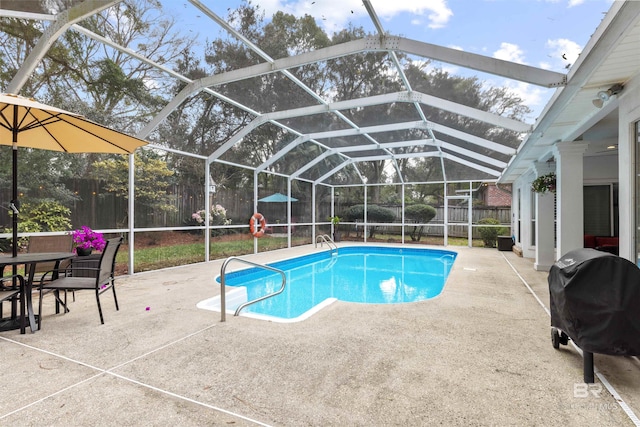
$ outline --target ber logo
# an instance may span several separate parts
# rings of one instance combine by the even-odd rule
[[[599,399],[602,392],[602,385],[594,383],[575,383],[573,391],[574,398],[587,398],[590,396],[592,396]]]

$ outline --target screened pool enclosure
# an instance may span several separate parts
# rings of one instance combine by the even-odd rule
[[[520,83],[536,86],[546,98],[566,83],[566,74],[389,34],[375,9],[381,1],[364,0],[357,10],[344,10],[346,16],[367,18],[332,31],[322,28],[323,15],[294,16],[281,11],[269,15],[258,5],[245,2],[183,1],[110,1],[21,2],[7,1],[0,4],[2,85],[6,93],[16,93],[69,110],[150,142],[133,155],[68,155],[20,148],[20,196],[27,220],[19,234],[25,238],[34,233],[56,234],[86,225],[106,233],[126,236],[129,273],[316,242],[316,236],[340,232],[340,240],[471,245],[481,227],[496,227],[502,234],[511,235],[510,188],[495,183],[532,127],[532,112],[511,88]],[[53,205],[63,207],[61,227],[49,230],[37,213]],[[257,211],[267,218],[266,236],[256,240],[249,232],[249,218]],[[12,147],[0,147],[2,184],[12,179],[6,164]],[[9,238],[10,213],[2,208],[0,218],[5,238]],[[2,185],[2,207],[7,207],[10,197]]]

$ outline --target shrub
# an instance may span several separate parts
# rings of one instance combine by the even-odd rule
[[[415,221],[416,223],[423,224],[427,223],[435,217],[436,213],[436,209],[429,205],[423,204],[417,204],[405,207],[405,218],[411,220]],[[412,241],[419,241],[422,235],[423,229],[422,225],[417,225],[413,227],[413,230],[410,235]]]
[[[212,206],[210,213],[210,225],[230,225],[233,221],[227,217],[227,210],[222,206],[218,204]],[[198,211],[193,213],[189,219],[185,223],[186,225],[195,226],[200,226],[204,224],[206,213],[204,209]],[[212,230],[212,236],[216,236],[224,234],[224,230]]]
[[[71,227],[70,219],[71,213],[70,209],[55,201],[43,201],[35,204],[27,203],[23,203],[20,210],[20,222],[31,222],[35,224],[39,231],[45,232],[56,231],[68,231]]]
[[[26,202],[21,204],[19,217],[18,228],[18,233],[29,233],[59,231],[67,231],[71,229],[70,217],[71,213],[70,209],[56,201],[46,200],[35,204]],[[0,251],[7,252],[11,249],[11,239],[3,239],[4,241],[0,246]],[[28,243],[28,238],[24,237],[18,239],[18,243],[20,250],[25,249]],[[12,227],[7,227],[2,231],[6,233],[12,233]]]
[[[500,221],[495,218],[488,217],[482,219],[478,221],[478,224],[489,225],[493,225],[490,227],[479,227],[478,230],[480,234],[483,241],[484,246],[492,248],[496,246],[497,238],[499,235],[503,235],[507,232],[506,228],[502,227],[497,227],[495,226],[500,225]]]
[[[393,222],[396,217],[392,210],[375,205],[367,205],[367,222]],[[359,221],[364,221],[364,205],[356,205],[352,206],[342,213],[341,218],[342,220],[350,222]],[[374,238],[376,227],[372,225],[369,229],[369,238]]]

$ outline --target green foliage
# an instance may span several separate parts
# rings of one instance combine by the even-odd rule
[[[396,216],[392,210],[375,205],[367,205],[367,218],[368,222],[391,222],[395,220]],[[364,221],[364,205],[353,205],[342,213],[342,218],[347,221]]]
[[[25,202],[21,204],[20,211],[18,218],[18,233],[25,233],[48,232],[57,231],[67,231],[71,229],[71,223],[70,219],[71,213],[70,209],[55,201],[49,200],[33,204]],[[20,249],[24,249],[28,242],[28,238],[19,238],[18,244]],[[1,250],[5,251],[10,247],[10,239],[7,239]],[[12,233],[12,228],[4,228],[3,233]]]
[[[494,225],[494,227],[477,227],[483,241],[485,247],[489,247],[492,248],[496,246],[497,238],[498,236],[503,235],[507,232],[506,228],[502,227],[495,227],[495,225],[500,225],[500,221],[498,219],[490,217],[480,219],[477,224],[490,225]]]
[[[21,203],[18,225],[18,231],[22,233],[65,231],[72,229],[70,219],[71,211],[56,201],[45,201],[34,204],[28,203]],[[12,228],[5,228],[4,233],[12,233]]]
[[[430,221],[436,216],[436,209],[431,206],[423,204],[417,204],[413,205],[405,206],[405,218],[420,224],[428,223]],[[423,231],[423,225],[415,225],[410,235],[412,241],[420,241]]]
[[[427,223],[433,219],[436,214],[436,209],[430,205],[422,204],[416,204],[414,205],[406,206],[405,211],[405,218],[418,222]]]
[[[40,225],[35,221],[28,218],[23,218],[23,209],[21,208],[19,217],[18,228],[18,233],[33,233],[42,231]],[[2,239],[2,242],[0,244],[0,251],[5,252],[10,252],[12,247],[12,237],[7,239]],[[28,237],[18,237],[18,250],[20,251],[26,249],[28,242]],[[2,231],[5,233],[11,233],[13,232],[12,228],[6,228]]]
[[[395,220],[396,216],[392,210],[375,205],[367,205],[367,222],[379,223],[392,222]],[[364,221],[364,205],[353,205],[342,213],[342,218],[347,221],[351,222],[360,221]],[[375,236],[376,226],[369,226],[369,237],[372,238]]]
[[[337,227],[340,223],[341,219],[339,216],[331,216],[330,218],[329,216],[329,220],[337,229]]]
[[[116,49],[104,49],[100,43],[75,31],[64,31],[32,72],[22,91],[54,105],[81,113],[95,121],[132,133],[140,129],[188,83]],[[205,43],[205,57],[201,60],[192,47],[196,39],[189,40],[177,33],[186,30],[173,22],[156,1],[127,0],[83,21],[83,27],[184,75],[192,80],[250,67],[263,61],[260,55],[234,38],[212,36]],[[229,9],[227,22],[243,36],[252,41],[272,58],[281,59],[369,36],[364,28],[351,26],[329,36],[310,14],[300,17],[280,12],[267,18],[258,2],[243,1],[237,9]],[[159,144],[172,149],[208,156],[256,117],[204,91],[191,95],[165,118],[150,137]],[[386,52],[375,51],[335,57],[329,61],[307,62],[294,68],[296,75],[321,97],[339,101],[405,90],[405,86],[394,71],[392,59]],[[21,149],[19,161],[32,154],[34,163],[20,165],[20,189],[33,201],[46,195],[67,204],[73,193],[56,184],[70,176],[93,178],[98,174],[103,177],[112,193],[127,197],[126,161],[115,161],[107,156],[75,155],[69,160],[61,154],[35,150],[28,154]],[[449,100],[470,107],[517,119],[525,118],[526,108],[516,95],[503,88],[490,88],[479,79],[455,76],[427,61],[413,61],[399,52],[399,59],[413,90]],[[165,211],[172,208],[166,196],[166,184],[178,180],[185,197],[202,195],[205,173],[202,160],[170,153],[139,168],[136,155],[136,200],[144,204]],[[255,78],[226,83],[229,96],[242,92],[242,103],[259,112],[281,111],[308,106],[310,97],[291,95],[301,93],[295,84],[276,73],[267,73]],[[0,21],[0,40],[3,44],[0,65],[0,82],[7,86],[39,40],[46,25],[36,20],[5,18]],[[252,131],[224,155],[225,161],[261,165],[290,142],[289,131],[266,122]],[[369,183],[390,182],[398,171],[406,181],[425,182],[443,180],[441,158],[411,159],[398,156],[397,163],[399,171],[385,170],[386,161],[364,162],[358,165],[357,175],[366,177]],[[513,147],[521,141],[518,133],[475,120],[463,120],[454,112],[423,104],[422,108],[430,121]],[[377,125],[382,116],[387,123],[416,115],[412,103],[397,103],[392,106],[374,105],[350,111],[350,120],[365,126]],[[252,172],[225,164],[218,164],[209,172],[219,188],[240,192],[253,184]],[[326,149],[316,144],[304,143],[293,149],[274,167],[292,171],[299,170]],[[300,129],[341,129],[344,125],[338,115],[319,114],[295,119]],[[371,186],[367,195],[374,204],[399,203],[400,196],[393,187]],[[439,190],[426,185],[415,186],[410,197],[421,203],[435,204],[445,196],[439,183]],[[332,155],[307,171],[309,177],[320,176],[343,161]],[[343,204],[362,203],[364,199],[361,189],[341,189]],[[344,184],[357,178],[354,168],[346,167],[328,180]],[[0,151],[0,185],[7,186],[9,182],[8,153],[4,159]],[[423,139],[424,129],[396,130],[398,139]],[[466,166],[450,161],[448,177],[468,171]],[[402,154],[423,149],[417,146],[393,148],[395,153]],[[393,220],[376,218],[372,209],[367,216],[372,223]],[[443,141],[458,144],[456,138],[449,135],[438,135]],[[167,170],[152,165],[155,161],[169,163]],[[268,174],[260,174],[259,180],[270,179]],[[175,171],[175,175],[164,175],[168,170]]]
[[[548,174],[540,176],[533,181],[530,189],[534,192],[543,194],[548,191],[554,193],[556,192],[556,176],[553,172]]]
[[[173,82],[164,71],[116,49],[106,49],[94,40],[78,32],[69,30],[61,33],[29,75],[20,93],[61,108],[79,113],[99,123],[133,134],[166,105],[169,86]],[[97,14],[82,20],[83,27],[141,55],[149,57],[155,63],[172,68],[178,55],[191,49],[194,42],[179,34],[173,17],[164,12],[160,3],[154,0],[127,0],[116,4]],[[78,198],[64,184],[71,177],[92,179],[94,175],[90,165],[95,161],[106,156],[93,154],[84,155],[18,148],[18,190],[25,195],[20,198],[36,203],[47,198],[54,199],[66,205]],[[0,23],[0,86],[7,87],[40,40],[49,23],[33,19],[1,18]],[[11,177],[11,150],[0,150],[0,186],[10,189]],[[56,3],[68,5],[80,3],[66,0]]]
[[[353,205],[342,212],[342,219],[349,222],[358,221],[364,221],[364,205]]]
[[[28,203],[23,203],[20,210],[19,222],[32,222],[39,228],[37,231],[47,232],[56,231],[66,231],[71,229],[71,223],[70,218],[71,214],[71,210],[58,202],[49,200],[34,204]]]
[[[143,247],[135,247],[135,272],[146,271],[201,262],[204,260],[204,242]],[[232,256],[239,256],[253,253],[254,239],[248,237],[243,239],[221,240],[215,239],[210,242],[210,260],[223,259]],[[287,247],[287,237],[270,237],[257,240],[260,252],[279,249]],[[126,264],[128,253],[121,250],[116,259],[118,264]],[[304,237],[293,237],[292,241],[294,246],[309,243],[309,239]]]
[[[169,170],[166,162],[150,151],[145,150],[136,155],[134,160],[135,174],[135,198],[137,202],[147,205],[164,212],[174,212],[176,209],[167,190],[172,181],[173,171]],[[127,156],[118,156],[93,163],[95,177],[105,180],[105,190],[114,193],[118,196],[128,198],[128,170],[129,164]]]

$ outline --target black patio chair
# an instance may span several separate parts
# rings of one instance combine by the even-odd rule
[[[119,310],[116,293],[114,275],[116,254],[123,240],[121,237],[106,240],[106,245],[99,260],[99,267],[74,267],[73,262],[69,268],[58,270],[58,278],[51,281],[49,275],[54,275],[55,270],[48,272],[42,277],[40,287],[39,318],[42,319],[42,304],[43,292],[46,293],[53,291],[56,301],[56,313],[59,313],[59,308],[61,304],[65,312],[69,312],[67,305],[60,297],[60,291],[69,291],[94,290],[95,292],[101,323],[104,324],[103,316],[100,301],[100,295],[112,288],[116,310]],[[86,277],[88,272],[94,272],[93,277]]]
[[[57,252],[71,252],[73,249],[73,238],[71,234],[67,234],[63,235],[39,236],[30,236],[27,251],[30,253]],[[34,281],[40,281],[39,275],[47,272],[55,268],[55,262],[45,262],[36,264],[34,273],[35,273]],[[58,267],[60,269],[67,268],[69,261],[66,262]],[[24,276],[29,274],[28,268]]]
[[[0,318],[2,315],[2,303],[5,301],[11,301],[15,304],[17,299],[20,299],[20,303],[19,318],[21,333],[25,333],[26,324],[25,315],[25,302],[20,296],[24,294],[25,284],[23,276],[19,275],[12,276],[0,277]],[[14,277],[19,285],[14,287]]]
[[[57,252],[72,252],[73,248],[73,237],[70,233],[63,235],[37,236],[29,237],[27,252],[30,253]],[[38,288],[43,275],[47,272],[56,268],[56,262],[43,262],[35,265],[34,274],[32,285],[34,290]],[[60,263],[58,269],[62,270],[69,266],[71,261],[67,260]],[[25,277],[29,277],[31,265],[27,265],[25,271]],[[75,301],[75,293],[73,293],[73,301]]]

